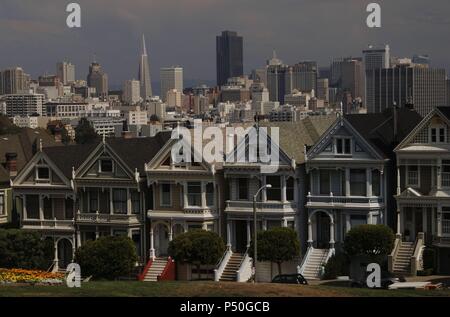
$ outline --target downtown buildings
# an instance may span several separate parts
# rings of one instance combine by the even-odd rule
[[[216,37],[216,59],[217,81],[217,85],[221,86],[227,83],[228,78],[243,76],[243,38],[236,33],[231,31],[224,31],[221,35]]]

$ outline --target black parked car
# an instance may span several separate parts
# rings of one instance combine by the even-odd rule
[[[306,279],[300,274],[281,274],[283,275],[278,275],[273,278],[272,283],[292,284],[295,284],[308,285],[308,283]]]

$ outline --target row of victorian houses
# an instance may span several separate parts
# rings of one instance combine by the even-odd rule
[[[437,108],[424,118],[408,108],[390,110],[379,114],[310,117],[295,123],[260,123],[257,127],[279,127],[279,144],[273,144],[279,152],[280,163],[276,173],[261,174],[262,162],[242,162],[211,164],[205,161],[197,163],[174,163],[171,154],[172,145],[179,141],[171,138],[171,132],[162,132],[151,138],[113,138],[86,145],[52,146],[38,145],[32,157],[23,158],[11,148],[0,150],[6,161],[0,165],[0,222],[17,221],[21,228],[36,231],[54,242],[55,252],[54,269],[64,268],[73,258],[74,251],[86,241],[109,235],[126,235],[134,241],[141,265],[145,268],[141,279],[155,281],[172,263],[166,256],[169,242],[179,234],[194,229],[214,230],[226,240],[227,250],[213,272],[215,280],[247,281],[251,275],[251,257],[247,252],[253,233],[253,195],[267,183],[272,187],[262,190],[257,202],[258,228],[263,231],[275,227],[291,227],[297,231],[302,247],[302,254],[297,260],[285,264],[284,272],[300,272],[308,278],[318,278],[320,266],[334,254],[341,251],[346,232],[361,224],[386,224],[396,232],[395,249],[389,257],[389,270],[399,273],[414,274],[421,269],[424,246],[436,247],[438,256],[438,272],[450,273],[450,108]],[[278,271],[269,263],[257,263],[258,280],[267,281]],[[250,146],[246,138],[231,151]],[[178,272],[178,278],[189,278],[191,272]],[[17,160],[27,160],[18,168]]]

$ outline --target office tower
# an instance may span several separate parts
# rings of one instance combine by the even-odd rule
[[[221,35],[216,37],[216,61],[217,81],[217,85],[221,86],[227,83],[228,78],[235,77],[239,77],[243,75],[243,38],[236,33],[231,31],[223,31]]]
[[[30,76],[25,73],[23,69],[19,67],[14,67],[16,68],[11,68],[3,70],[0,74],[0,95],[13,94],[19,94],[28,93],[29,91]]]
[[[327,78],[322,78],[317,80],[317,85],[316,98],[324,100],[327,104],[329,101],[329,79]]]
[[[167,98],[166,102],[167,106],[172,107],[181,107],[182,105],[182,96],[183,96],[182,92],[179,91],[175,89],[170,89],[172,90],[167,91],[166,96],[167,94]]]
[[[133,105],[137,103],[141,100],[140,91],[140,82],[137,80],[132,79],[134,80],[127,80],[124,84],[123,90],[123,94],[122,99],[123,97],[123,102],[129,105]]]
[[[153,95],[151,81],[149,64],[145,39],[145,37],[143,34],[142,41],[142,52],[140,58],[139,71],[138,78],[140,82],[140,89],[141,97],[144,101],[150,99]]]
[[[282,106],[284,103],[284,96],[291,93],[292,89],[292,68],[287,65],[281,65],[269,65],[267,68],[267,88],[269,92],[270,101],[279,102]]]
[[[59,62],[61,63],[57,63],[57,76],[63,84],[63,85],[67,85],[71,84],[75,82],[75,65],[74,65],[69,62]]]
[[[254,82],[261,83],[265,85],[263,86],[267,86],[267,69],[265,68],[258,68],[260,69],[255,69],[252,71],[251,78]]]
[[[414,55],[412,59],[412,63],[417,64],[426,65],[431,66],[431,57],[430,59],[429,55],[416,55],[418,54]]]
[[[161,68],[160,73],[160,79],[161,89],[160,93],[161,95],[161,99],[165,102],[167,99],[167,92],[171,90],[176,90],[181,93],[183,92],[183,67],[167,67],[165,68]]]
[[[106,73],[104,73],[102,69],[100,64],[94,61],[90,66],[89,69],[89,73],[87,77],[87,81],[88,87],[91,87],[96,89],[96,95],[99,97],[107,97],[108,95],[108,77]]]
[[[404,107],[407,104],[413,104],[415,110],[420,114],[424,116],[436,107],[445,105],[446,87],[446,73],[444,69],[434,69],[419,67],[412,65],[401,65],[396,67],[384,69],[373,69],[367,71],[367,77],[373,78],[371,85],[367,87],[367,91],[371,94],[367,96],[367,109],[368,113],[373,113],[382,112],[395,104],[400,107]]]
[[[354,99],[360,98],[364,103],[365,97],[365,88],[364,81],[365,77],[363,64],[361,59],[355,59],[348,59],[344,60],[341,64],[341,72],[340,89],[344,92],[349,92],[351,95],[351,99],[356,100]]]
[[[388,45],[386,45],[383,47],[375,47],[370,44],[367,50],[363,50],[363,60],[365,75],[365,89],[366,103],[368,107],[373,105],[377,102],[372,99],[374,95],[374,91],[369,91],[375,84],[374,80],[375,80],[374,76],[375,72],[371,72],[369,77],[368,72],[375,69],[386,69],[391,67],[390,58],[390,49]],[[369,107],[368,109],[369,113],[370,111]]]
[[[446,82],[446,102],[447,102],[446,104],[449,108],[450,106],[450,79],[447,79]]]
[[[317,63],[313,61],[305,61],[296,64],[292,66],[292,84],[291,91],[287,91],[287,93],[291,93],[292,90],[295,89],[299,90],[301,92],[308,93],[312,91],[312,90],[316,91],[317,87],[317,80],[318,70]]]
[[[5,104],[5,112],[8,117],[20,116],[22,117],[31,116],[36,114],[40,116],[44,115],[44,95],[38,94],[9,94],[1,97],[0,102]]]

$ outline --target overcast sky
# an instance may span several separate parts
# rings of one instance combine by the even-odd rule
[[[179,65],[185,68],[185,79],[215,80],[215,36],[227,29],[236,31],[244,37],[244,63],[246,72],[263,65],[274,49],[285,63],[293,63],[303,60],[317,60],[321,66],[327,65],[333,57],[346,56],[360,56],[362,50],[370,43],[389,43],[393,55],[404,57],[417,53],[430,55],[434,66],[450,68],[450,0],[394,0],[377,1],[382,7],[382,28],[370,29],[365,25],[367,4],[376,1],[356,0],[77,0],[0,0],[0,68],[20,65],[35,78],[42,73],[55,73],[55,62],[66,58],[76,64],[77,78],[85,78],[89,64],[95,54],[109,76],[111,84],[115,85],[137,76],[141,35],[146,33],[152,80],[159,80],[159,67]],[[82,29],[69,29],[66,25],[66,5],[72,1],[80,3],[82,10]]]

